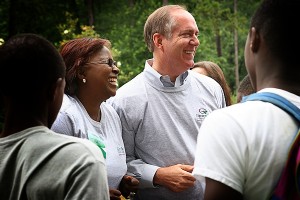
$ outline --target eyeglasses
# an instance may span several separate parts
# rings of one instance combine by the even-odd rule
[[[117,62],[110,58],[105,61],[97,61],[85,63],[88,64],[106,64],[110,66],[112,69],[115,65],[117,68]]]

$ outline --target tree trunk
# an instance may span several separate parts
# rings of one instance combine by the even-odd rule
[[[94,21],[93,8],[93,0],[86,0],[87,9],[88,15],[88,24],[89,26],[93,26],[94,25]]]
[[[215,35],[216,43],[217,53],[218,57],[221,57],[222,55],[221,40],[220,32],[218,28],[216,31],[216,37]]]
[[[134,5],[134,0],[129,0],[128,4],[129,2],[129,6],[131,9]]]
[[[239,84],[239,71],[238,54],[238,33],[237,26],[238,28],[237,19],[237,0],[234,0],[234,10],[235,18],[234,35],[234,53],[235,51],[234,55],[235,69],[235,79],[236,89],[238,88]]]

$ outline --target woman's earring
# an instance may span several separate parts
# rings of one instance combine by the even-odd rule
[[[83,83],[86,83],[86,79],[82,79]]]

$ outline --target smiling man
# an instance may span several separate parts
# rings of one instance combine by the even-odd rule
[[[225,100],[221,87],[212,79],[189,70],[194,64],[194,58],[196,50],[200,43],[198,39],[199,31],[194,17],[183,7],[176,5],[168,5],[157,9],[148,18],[144,27],[144,38],[149,50],[153,53],[153,59],[146,60],[144,70],[132,80],[117,90],[116,96],[109,101],[117,111],[121,119],[122,125],[122,133],[126,151],[128,172],[140,180],[139,189],[134,199],[174,199],[203,199],[203,191],[201,185],[192,175],[195,148],[198,130],[205,117],[214,110],[225,106]]]

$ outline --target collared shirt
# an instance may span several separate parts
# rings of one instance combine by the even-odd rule
[[[177,77],[174,84],[170,79],[170,76],[168,75],[164,75],[164,76],[160,74],[151,66],[153,62],[153,59],[150,59],[146,61],[146,63],[145,70],[150,72],[150,73],[154,75],[158,78],[159,78],[164,87],[175,87],[183,85],[187,76],[188,76],[188,72],[186,71],[182,74]]]

